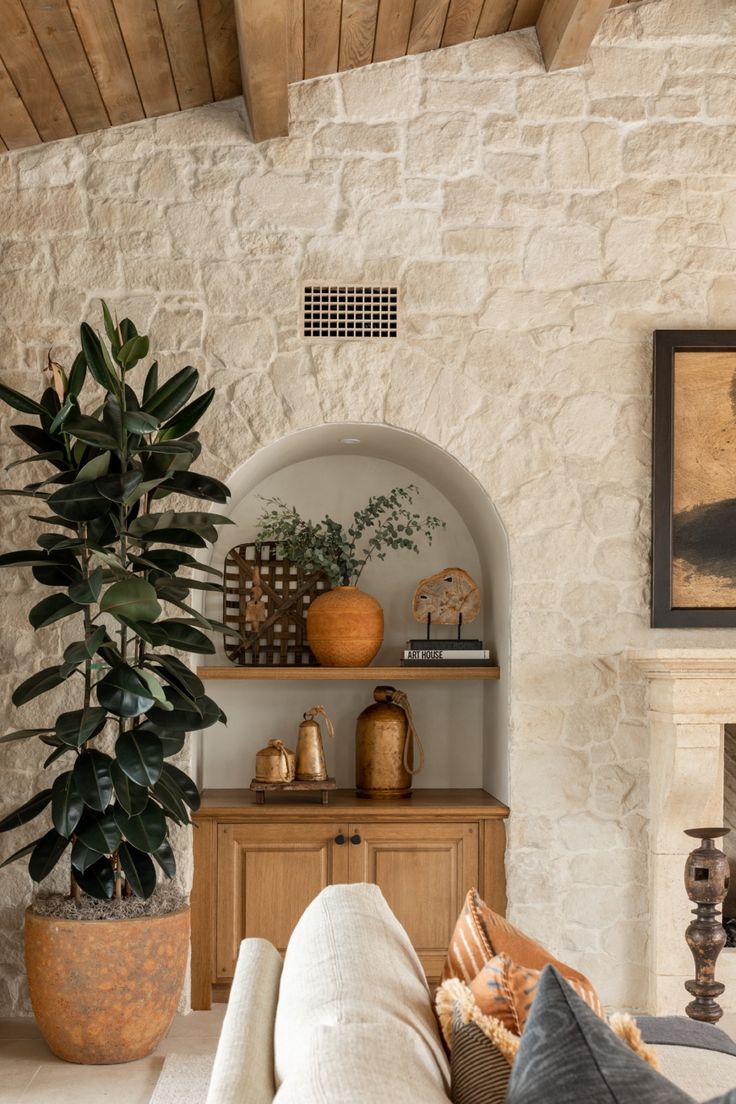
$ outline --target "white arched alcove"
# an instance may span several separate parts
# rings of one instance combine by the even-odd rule
[[[359,581],[362,589],[377,596],[385,611],[385,640],[375,664],[397,664],[406,639],[424,634],[411,615],[411,599],[420,578],[449,566],[465,567],[482,585],[482,616],[465,630],[465,636],[482,636],[501,668],[501,681],[396,681],[409,695],[428,763],[415,782],[416,787],[482,787],[504,801],[508,795],[507,693],[509,662],[509,557],[505,529],[490,499],[475,478],[447,452],[412,432],[381,424],[337,423],[297,431],[261,449],[234,471],[228,482],[232,495],[227,507],[216,507],[235,522],[222,528],[210,562],[221,569],[227,551],[236,544],[253,540],[263,497],[278,497],[297,506],[302,515],[317,519],[327,514],[344,523],[370,496],[410,482],[420,487],[413,509],[447,521],[430,546],[422,543],[420,555],[389,551],[385,560],[369,564]],[[354,738],[356,715],[373,700],[371,682],[349,681],[217,681],[208,689],[228,715],[228,724],[214,726],[201,735],[198,751],[199,784],[208,789],[247,787],[253,774],[255,751],[277,736],[293,749],[303,711],[322,703],[333,718],[338,733],[334,745],[326,748],[329,766],[342,787],[353,786]],[[222,607],[219,598],[206,602],[206,611],[219,619]],[[220,640],[217,654],[203,660],[213,665],[227,663]],[[435,635],[453,635],[447,626]]]

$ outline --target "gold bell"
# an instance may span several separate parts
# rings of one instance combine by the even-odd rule
[[[334,729],[331,721],[324,708],[320,705],[305,712],[303,721],[299,725],[295,767],[295,778],[300,781],[326,781],[328,776],[320,725],[315,718],[319,715],[324,717],[329,735],[334,739]]]
[[[294,780],[294,767],[295,757],[293,752],[285,746],[281,740],[271,739],[266,747],[257,752],[256,759],[255,777],[258,782],[286,783]]]

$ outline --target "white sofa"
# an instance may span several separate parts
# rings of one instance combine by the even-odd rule
[[[284,960],[265,939],[243,940],[206,1104],[434,1104],[449,1104],[449,1066],[440,1038],[425,977],[411,942],[376,886],[360,884],[328,887],[308,907],[293,932]],[[699,1101],[732,1087],[735,1057],[690,1049],[686,1062],[678,1047],[665,1047],[660,1053],[661,1070]]]

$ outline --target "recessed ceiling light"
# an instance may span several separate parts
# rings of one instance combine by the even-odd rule
[[[342,437],[339,443],[349,446],[357,445],[361,443],[361,439],[354,437]]]

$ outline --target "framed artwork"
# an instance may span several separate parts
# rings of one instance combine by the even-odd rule
[[[655,331],[654,340],[652,617],[653,627],[736,627],[736,331],[683,331]]]

